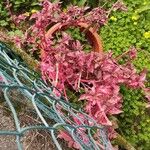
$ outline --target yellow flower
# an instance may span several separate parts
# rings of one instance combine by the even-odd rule
[[[136,21],[137,20],[141,17],[137,14],[135,14],[132,16],[132,20]]]
[[[146,32],[143,34],[146,39],[149,38],[150,38],[150,31],[149,31],[147,32]]]
[[[144,1],[143,5],[147,5],[147,1]]]
[[[63,12],[66,12],[68,10],[65,8],[64,7]]]
[[[31,11],[32,15],[33,13],[37,13],[39,11],[34,9],[32,10]]]
[[[27,12],[23,14],[26,16],[30,16],[30,14],[31,13]]]
[[[135,25],[137,25],[137,22],[132,23]]]
[[[109,18],[111,19],[109,20],[116,21],[117,21],[117,18],[113,16]]]

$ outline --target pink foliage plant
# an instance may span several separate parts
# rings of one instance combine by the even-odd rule
[[[81,90],[84,91],[80,96],[79,101],[85,100],[87,105],[82,109],[97,121],[97,123],[107,126],[112,126],[112,123],[108,117],[111,115],[115,115],[122,112],[122,96],[120,93],[120,86],[124,84],[125,85],[131,88],[140,88],[144,90],[146,94],[148,99],[150,99],[149,93],[149,89],[145,87],[144,83],[146,80],[146,70],[144,70],[138,74],[134,66],[128,61],[122,65],[118,63],[118,59],[113,58],[113,54],[111,51],[103,54],[92,51],[88,53],[83,50],[83,46],[81,44],[78,40],[73,40],[69,35],[64,32],[62,33],[62,37],[56,43],[52,42],[54,37],[45,37],[46,30],[49,26],[59,22],[63,23],[67,25],[75,24],[79,22],[84,22],[90,24],[91,22],[99,27],[107,23],[108,15],[111,12],[101,8],[95,8],[89,12],[88,7],[82,8],[75,6],[70,6],[65,12],[61,8],[60,3],[52,3],[47,0],[43,0],[42,5],[43,9],[35,13],[30,16],[29,20],[35,22],[24,32],[24,36],[19,40],[17,37],[17,43],[20,47],[24,47],[26,45],[30,45],[32,51],[36,51],[38,49],[42,49],[44,52],[41,57],[40,67],[43,79],[46,81],[44,82],[50,81],[52,85],[56,87],[68,98],[66,91],[67,88],[80,93]],[[68,142],[70,147],[74,147],[78,149],[78,145],[74,143],[72,138],[65,132],[61,131],[60,135],[57,137],[65,139]],[[136,48],[130,48],[126,53],[129,59],[130,60],[136,57]],[[121,3],[117,3],[112,6],[115,10],[119,9],[126,10],[126,7]],[[25,16],[19,15],[17,19],[17,24],[20,22],[18,19],[25,19]],[[55,94],[58,94],[55,90]]]

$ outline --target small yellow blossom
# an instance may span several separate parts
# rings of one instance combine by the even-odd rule
[[[137,14],[135,14],[132,16],[132,20],[136,21],[137,20],[141,17]]]
[[[109,20],[116,21],[117,21],[117,18],[113,16],[109,18],[111,19]]]
[[[150,38],[150,31],[149,31],[147,32],[146,32],[143,34],[146,39],[149,38]]]
[[[27,12],[23,14],[26,16],[30,16],[30,14],[31,13]]]
[[[137,25],[137,22],[132,23],[135,25]]]
[[[33,13],[37,13],[39,11],[34,9],[32,10],[31,11],[32,15]]]
[[[144,1],[143,5],[147,5],[147,1]]]
[[[64,7],[63,12],[66,12],[68,10],[65,8]]]
[[[150,119],[147,119],[146,122],[150,122]]]

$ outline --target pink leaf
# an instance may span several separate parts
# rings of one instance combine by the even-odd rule
[[[68,147],[78,149],[81,147],[76,143],[75,143],[71,136],[65,131],[60,131],[58,137],[58,138],[63,139],[68,142]]]

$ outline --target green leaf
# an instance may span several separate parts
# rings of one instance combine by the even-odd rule
[[[7,33],[9,34],[8,35],[12,37],[13,36],[16,34],[12,31],[11,31]]]
[[[87,1],[88,0],[80,0],[78,3],[79,6],[84,6]]]
[[[150,10],[150,5],[146,5],[146,6],[140,8],[136,11],[137,13],[141,13],[145,11]]]
[[[0,22],[0,26],[7,26],[8,24],[9,23],[4,20],[1,20]]]
[[[20,5],[22,2],[17,0],[14,2],[16,5]]]
[[[34,2],[30,5],[32,6],[36,6],[40,4],[38,2]]]
[[[22,36],[23,35],[22,31],[18,30],[16,30],[15,33],[15,35]]]

